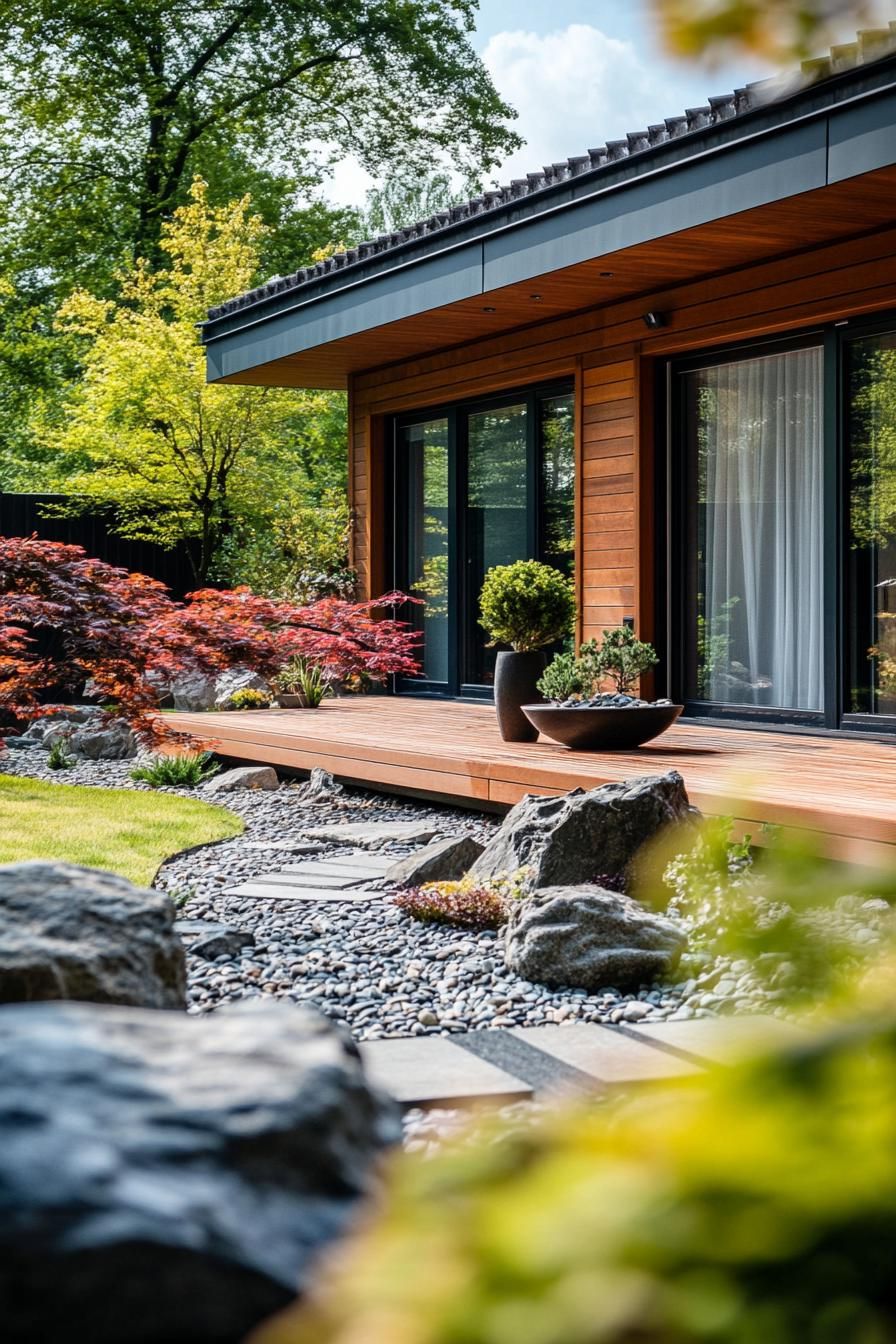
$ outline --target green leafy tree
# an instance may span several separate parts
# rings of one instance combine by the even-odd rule
[[[364,232],[370,236],[388,233],[447,209],[470,198],[482,188],[479,179],[468,178],[462,182],[454,178],[447,172],[436,172],[429,175],[411,174],[404,170],[389,176],[383,185],[368,190],[366,205],[362,218]]]
[[[110,510],[119,534],[171,546],[184,539],[193,542],[197,582],[204,582],[221,559],[224,540],[234,527],[262,526],[274,507],[297,501],[318,475],[330,489],[337,482],[330,465],[337,451],[344,458],[344,399],[335,394],[207,384],[202,347],[195,326],[210,305],[247,286],[255,272],[265,227],[245,198],[222,207],[211,207],[204,182],[194,181],[190,199],[162,229],[160,249],[166,262],[156,270],[141,260],[121,274],[118,302],[77,290],[62,307],[60,322],[84,342],[82,377],[63,404],[41,422],[38,438],[52,457],[57,486],[71,496],[70,511]]]
[[[93,0],[0,0],[0,173],[3,241],[24,267],[30,259],[45,272],[102,290],[125,253],[158,261],[164,223],[187,198],[196,173],[216,183],[218,202],[248,190],[271,209],[266,223],[282,225],[295,200],[323,181],[329,164],[351,153],[374,175],[402,163],[408,172],[427,172],[434,156],[447,155],[464,171],[485,172],[520,141],[507,125],[513,111],[501,100],[470,42],[477,0],[204,0],[120,0],[100,5]]]

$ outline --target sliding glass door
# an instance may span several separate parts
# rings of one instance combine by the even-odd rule
[[[528,470],[530,426],[527,399],[509,405],[463,413],[466,446],[466,497],[464,515],[465,586],[464,683],[473,686],[493,683],[496,650],[488,647],[479,621],[479,597],[486,572],[493,567],[526,558],[531,552],[530,522],[533,514]]]
[[[823,394],[821,346],[712,365],[683,372],[688,473],[692,486],[692,544],[689,625],[695,637],[691,645],[686,690],[689,699],[719,704],[821,712],[823,705]]]
[[[394,426],[393,501],[394,583],[424,600],[414,617],[423,635],[423,678],[403,682],[401,689],[419,692],[488,696],[494,676],[495,650],[488,647],[479,619],[479,596],[485,575],[491,567],[530,557],[543,558],[571,575],[573,560],[574,502],[574,399],[570,383],[501,396],[482,402],[454,405],[439,412],[399,417]]]
[[[846,342],[846,432],[848,448],[849,524],[847,629],[849,656],[849,713],[879,717],[896,715],[896,329]]]
[[[861,323],[844,320],[803,340],[682,361],[672,368],[673,411],[669,461],[670,519],[675,567],[669,603],[671,688],[695,715],[787,722],[836,730],[896,730],[896,320]]]
[[[448,543],[450,522],[449,489],[448,420],[443,417],[402,427],[396,436],[396,482],[401,492],[401,510],[406,523],[401,540],[403,552],[400,563],[407,590],[423,601],[412,609],[412,619],[422,634],[423,679],[432,689],[445,689],[449,675],[449,547]]]

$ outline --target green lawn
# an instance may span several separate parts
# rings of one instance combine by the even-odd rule
[[[201,801],[143,791],[72,786],[0,775],[0,863],[37,859],[56,859],[116,872],[143,886],[150,883],[162,861],[184,848],[230,837],[243,831],[243,820],[225,809]]]

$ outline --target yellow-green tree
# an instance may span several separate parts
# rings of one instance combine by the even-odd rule
[[[171,546],[185,540],[192,543],[197,583],[214,573],[226,537],[235,528],[264,527],[269,511],[314,490],[339,488],[331,465],[320,482],[313,479],[324,463],[344,460],[344,399],[336,394],[206,383],[204,354],[196,327],[211,306],[249,287],[257,275],[259,254],[266,228],[246,197],[217,208],[209,203],[205,182],[195,179],[187,202],[161,230],[162,266],[155,268],[140,260],[120,275],[120,297],[112,302],[78,290],[63,305],[59,319],[83,344],[83,375],[61,407],[45,416],[38,432],[54,459],[55,484],[72,499],[69,510],[110,509],[119,534]]]

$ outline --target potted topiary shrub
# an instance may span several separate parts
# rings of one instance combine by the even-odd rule
[[[526,560],[492,568],[486,575],[480,597],[481,623],[493,644],[510,644],[510,650],[497,653],[494,692],[499,729],[503,740],[517,742],[536,741],[539,732],[522,711],[522,706],[537,699],[537,683],[546,663],[545,647],[571,633],[574,624],[575,602],[571,583],[559,570],[538,561]]]
[[[681,715],[683,707],[665,699],[646,701],[635,693],[640,677],[659,661],[651,644],[638,640],[633,630],[624,626],[605,631],[600,644],[593,640],[581,645],[578,655],[558,654],[539,680],[537,689],[548,703],[524,705],[524,713],[537,730],[573,749],[630,749],[658,736]],[[599,689],[609,681],[613,689]]]
[[[280,707],[313,709],[318,707],[331,689],[320,664],[298,655],[290,659],[281,669],[275,679],[277,701]]]

